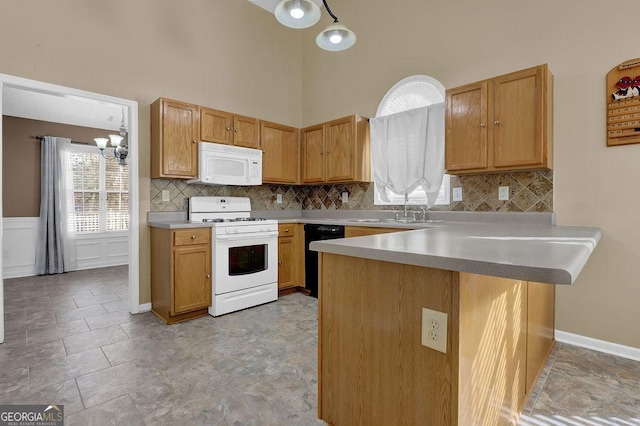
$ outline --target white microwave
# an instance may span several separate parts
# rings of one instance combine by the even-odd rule
[[[199,160],[198,161],[198,179],[188,180],[188,183],[198,183],[216,185],[232,185],[241,186],[262,184],[262,151],[257,149],[253,149],[228,145],[204,142],[199,142],[198,147]]]

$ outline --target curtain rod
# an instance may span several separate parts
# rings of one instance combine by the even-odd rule
[[[90,142],[74,141],[72,139],[71,143],[74,144],[88,145],[92,145]],[[44,136],[34,136],[33,138],[39,141],[40,141],[44,140]]]

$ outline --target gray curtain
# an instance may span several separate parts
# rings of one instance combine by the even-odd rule
[[[41,193],[39,226],[36,252],[35,273],[40,275],[61,273],[65,272],[64,245],[63,234],[66,221],[62,201],[66,198],[65,194],[59,194],[59,180],[62,175],[62,163],[61,152],[58,139],[61,139],[61,144],[65,142],[63,138],[58,138],[47,136],[41,141]]]

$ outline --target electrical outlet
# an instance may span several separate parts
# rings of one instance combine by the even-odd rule
[[[446,353],[447,343],[447,314],[445,313],[425,308],[422,308],[422,332],[421,341],[422,345],[444,353]]]
[[[283,200],[282,198],[282,194],[276,194],[276,203],[278,204],[282,204]]]
[[[162,190],[162,201],[165,202],[169,202],[170,200],[170,194],[169,190]]]
[[[462,201],[462,188],[460,187],[457,187],[453,188],[453,201]]]
[[[348,202],[349,196],[348,192],[343,192],[342,195],[342,202],[343,204],[347,204]]]
[[[509,200],[509,186],[500,186],[499,188],[498,199],[504,201]]]

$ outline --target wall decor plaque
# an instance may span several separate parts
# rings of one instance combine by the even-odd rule
[[[640,143],[640,58],[626,61],[613,68],[607,75],[607,146],[613,146]]]

